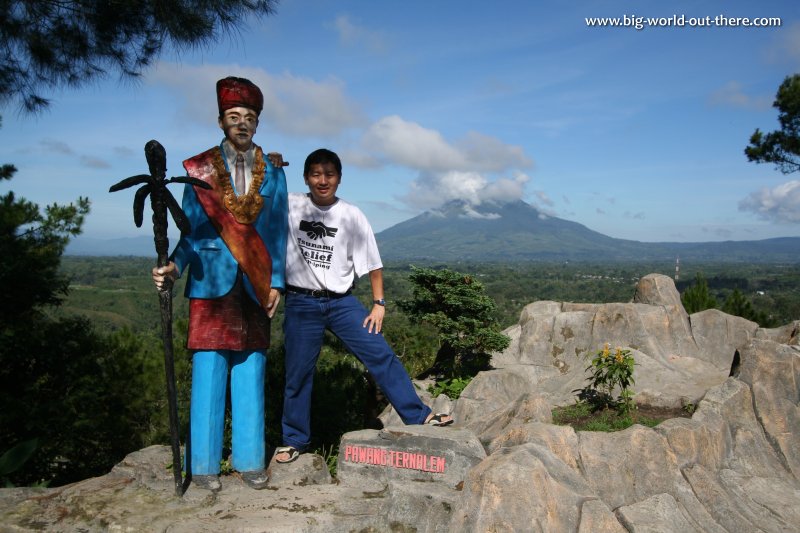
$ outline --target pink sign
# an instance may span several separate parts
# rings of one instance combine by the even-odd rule
[[[421,453],[413,453],[380,448],[345,445],[344,461],[348,462],[359,463],[395,468],[412,469],[426,472],[439,473],[444,473],[445,467],[445,458],[440,456],[434,456]]]

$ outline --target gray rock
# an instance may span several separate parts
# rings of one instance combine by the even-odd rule
[[[454,489],[465,479],[467,471],[487,457],[483,448],[473,432],[453,427],[404,426],[385,428],[381,430],[365,430],[347,433],[342,438],[339,450],[337,473],[339,482],[344,485],[368,487],[372,490],[397,482],[432,483]]]
[[[428,390],[430,386],[436,383],[432,380],[413,380],[416,391],[421,400],[430,407],[433,413],[452,413],[453,409],[453,401],[445,395],[441,394],[434,398]],[[384,410],[379,417],[384,427],[395,426],[404,426],[405,424],[390,404]]]
[[[794,346],[778,345],[772,341],[754,340],[742,353],[742,364],[739,379],[750,385],[755,401],[755,414],[763,427],[768,441],[773,447],[780,460],[794,475],[795,479],[800,479],[800,439],[797,432],[800,427],[800,354]]]
[[[529,532],[576,531],[581,521],[581,507],[586,500],[595,499],[594,491],[576,471],[566,465],[548,449],[531,443],[509,448],[503,448],[490,456],[471,471],[464,487],[462,499],[450,525],[450,531],[524,531]]]
[[[323,485],[331,483],[332,479],[327,465],[324,458],[319,455],[311,453],[303,453],[294,461],[290,463],[281,464],[274,462],[274,456],[269,466],[268,471],[270,475],[270,486],[280,487],[312,485]]]
[[[502,433],[512,428],[535,421],[546,422],[552,422],[551,406],[542,395],[531,393],[521,395],[517,400],[501,408],[488,412],[484,416],[473,419],[465,426],[477,435],[482,443],[487,444],[496,438]]]
[[[694,522],[678,502],[669,494],[657,494],[641,502],[622,507],[616,511],[627,531],[634,533],[660,533],[667,532],[696,533],[707,533],[704,529]]]
[[[588,500],[583,505],[581,509],[581,515],[578,533],[627,533],[627,531],[616,518],[613,512],[600,500]]]
[[[512,425],[489,442],[486,447],[490,454],[497,452],[500,448],[511,447],[527,443],[535,443],[547,448],[568,466],[576,470],[580,469],[579,461],[580,461],[578,436],[570,426],[558,426],[542,422],[530,422],[520,425]]]
[[[688,403],[697,403],[708,389],[723,382],[729,374],[737,349],[743,348],[756,333],[757,324],[717,312],[702,313],[688,317],[680,302],[680,297],[671,278],[654,274],[643,277],[637,286],[632,303],[590,304],[546,301],[534,302],[523,309],[517,327],[513,328],[514,340],[504,352],[493,356],[493,365],[526,378],[520,367],[526,366],[536,368],[532,385],[555,405],[564,405],[575,401],[575,391],[586,385],[586,368],[591,357],[607,343],[613,348],[622,347],[632,351],[637,363],[635,391],[639,402],[657,406],[678,407]],[[480,388],[482,379],[495,379],[478,375],[473,386]],[[698,330],[696,337],[693,328],[696,321]]]
[[[641,278],[637,284],[632,302],[658,306],[660,305],[667,306],[674,306],[683,308],[680,294],[676,288],[673,280],[667,276],[659,274],[650,274]]]
[[[758,329],[755,336],[759,339],[770,340],[777,343],[793,346],[798,346],[800,343],[800,320],[798,320],[780,327],[768,329],[764,328]]]
[[[729,374],[736,353],[746,347],[755,336],[759,328],[757,324],[743,318],[729,315],[715,309],[710,309],[690,315],[693,335],[703,357],[721,371]]]

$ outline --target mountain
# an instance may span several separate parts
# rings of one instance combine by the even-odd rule
[[[65,251],[65,255],[100,256],[133,256],[156,257],[154,244],[154,240],[152,236],[144,236],[109,239],[99,239],[81,235],[70,241]],[[170,238],[170,251],[178,240]]]
[[[470,261],[481,262],[504,261],[534,261],[565,260],[588,261],[673,260],[677,257],[699,261],[744,261],[761,262],[798,261],[800,257],[800,238],[781,238],[756,241],[737,241],[694,243],[646,243],[609,237],[574,222],[545,215],[526,202],[520,200],[507,203],[485,202],[478,206],[472,206],[461,201],[453,201],[436,210],[428,211],[376,234],[384,260],[449,261]]]

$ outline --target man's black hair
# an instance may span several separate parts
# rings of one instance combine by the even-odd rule
[[[320,148],[309,154],[305,161],[303,175],[307,177],[310,171],[311,166],[318,164],[323,165],[329,163],[333,164],[341,179],[342,169],[342,164],[338,155],[332,151],[324,148]]]

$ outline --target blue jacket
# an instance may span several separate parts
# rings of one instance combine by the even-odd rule
[[[190,276],[186,284],[185,293],[187,297],[208,299],[222,297],[231,290],[236,280],[238,264],[197,199],[193,186],[186,185],[182,201],[183,210],[191,224],[191,233],[182,236],[171,256],[181,274],[188,266]],[[287,186],[283,169],[274,167],[265,156],[265,176],[260,188],[263,204],[262,210],[253,225],[266,247],[272,259],[272,272],[271,287],[283,291],[285,287],[285,260],[288,229]],[[245,289],[254,301],[258,301],[249,279],[243,275]]]

